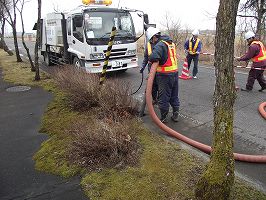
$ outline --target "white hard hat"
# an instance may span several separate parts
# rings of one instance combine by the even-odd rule
[[[159,34],[160,34],[160,30],[156,28],[152,27],[149,27],[147,30],[147,34],[146,32],[147,36],[147,39],[150,40],[154,35]]]
[[[196,29],[192,32],[192,35],[198,36],[199,35],[199,31],[200,30]]]
[[[245,33],[245,38],[246,40],[251,38],[254,37],[255,37],[255,36],[254,32],[250,31],[249,31]]]

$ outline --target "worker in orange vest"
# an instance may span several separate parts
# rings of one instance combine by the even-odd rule
[[[245,39],[246,39],[249,46],[249,48],[245,55],[244,55],[239,58],[237,58],[237,61],[247,61],[251,59],[253,63],[249,72],[247,83],[245,88],[241,88],[241,91],[246,91],[248,92],[252,90],[255,81],[257,78],[258,83],[260,84],[261,88],[259,91],[261,92],[266,89],[266,81],[263,74],[265,69],[266,69],[266,51],[265,47],[262,42],[257,39],[256,38],[254,33],[255,32],[249,31],[245,33]]]
[[[156,34],[150,27],[147,31],[147,37],[150,43],[154,45],[152,52],[149,57],[149,61],[152,63],[158,63],[158,67],[156,69],[156,80],[158,87],[158,105],[160,110],[161,116],[160,120],[164,123],[167,121],[167,117],[169,110],[169,103],[173,109],[173,113],[171,118],[174,122],[178,122],[179,113],[179,109],[178,86],[178,68],[175,43],[174,44],[169,36],[165,35]]]

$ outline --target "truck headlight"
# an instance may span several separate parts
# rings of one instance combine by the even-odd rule
[[[136,55],[136,50],[128,50],[126,54],[127,55]]]
[[[99,59],[104,59],[104,54],[102,53],[94,53],[90,54],[90,59],[94,60]]]

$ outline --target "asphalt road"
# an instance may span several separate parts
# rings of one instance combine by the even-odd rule
[[[213,66],[203,66],[199,62],[199,70],[198,79],[186,80],[179,80],[179,96],[181,105],[180,110],[182,120],[176,125],[172,126],[178,130],[182,130],[183,134],[210,145],[212,137],[213,111],[212,101],[215,82],[215,76]],[[257,110],[260,102],[266,101],[266,92],[257,92],[260,87],[256,81],[255,83],[253,91],[249,93],[240,91],[237,94],[237,98],[235,104],[234,133],[235,151],[239,153],[258,154],[262,154],[266,155],[266,122],[259,114]],[[266,191],[266,164],[255,164],[236,162],[236,170],[244,177],[263,190]],[[138,88],[141,80],[141,75],[138,71],[138,69],[131,69],[125,73],[117,74],[116,76],[131,83],[133,91]],[[236,71],[236,85],[244,88],[247,78],[247,72]],[[144,92],[144,85],[141,89],[134,97],[141,100]],[[146,117],[144,117],[144,121],[152,130],[155,125]],[[7,40],[7,44],[11,47],[12,45],[10,40]],[[142,58],[140,55],[139,60],[139,64],[141,64]],[[29,43],[29,46],[34,46],[33,43]],[[182,62],[180,68],[180,75],[182,68]],[[24,54],[22,48],[21,50],[22,54]]]
[[[21,92],[7,92],[6,89],[11,87],[14,85],[2,81],[2,72],[0,71],[0,135],[0,156],[1,160],[0,169],[0,199],[3,200],[49,200],[83,200],[87,199],[84,194],[80,186],[80,178],[76,177],[70,180],[35,170],[34,163],[32,158],[35,152],[37,152],[41,145],[41,143],[48,139],[48,135],[38,133],[39,128],[42,116],[48,104],[52,99],[52,95],[40,88],[34,87],[27,91]]]

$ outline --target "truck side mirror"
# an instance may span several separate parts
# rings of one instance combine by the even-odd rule
[[[83,20],[83,16],[81,15],[75,15],[73,19],[74,25],[76,27],[82,27],[83,23],[82,25]]]
[[[144,14],[143,16],[145,24],[149,24],[149,21],[148,14]]]

